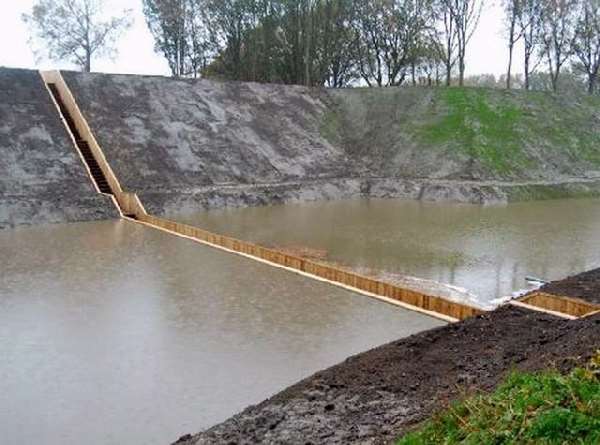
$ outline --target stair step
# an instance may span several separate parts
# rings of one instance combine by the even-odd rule
[[[77,128],[73,119],[70,115],[65,105],[55,84],[49,82],[48,87],[53,96],[64,119],[83,157],[100,192],[109,194],[113,194],[109,184],[105,177],[103,172],[95,158],[90,148],[88,141],[82,138]]]

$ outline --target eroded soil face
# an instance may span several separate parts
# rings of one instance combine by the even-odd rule
[[[186,444],[231,443],[385,443],[391,441],[447,403],[476,390],[491,390],[511,369],[536,370],[553,365],[565,371],[589,359],[593,351],[600,347],[600,316],[568,322],[548,315],[506,305],[493,312],[458,323],[419,334],[377,348],[350,358],[340,364],[311,376],[256,406],[252,406],[223,423],[181,442]]]

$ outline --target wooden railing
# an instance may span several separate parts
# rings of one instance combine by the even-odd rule
[[[91,151],[110,187],[118,204],[118,207],[122,215],[130,215],[138,217],[147,213],[136,194],[124,191],[108,162],[94,135],[76,102],[74,97],[64,79],[59,71],[44,71],[40,73],[45,83],[55,85],[67,110],[73,121],[82,139],[88,142]]]
[[[441,315],[450,319],[460,320],[483,313],[481,309],[435,296],[424,294],[352,272],[304,258],[291,255],[272,249],[230,237],[216,234],[196,227],[150,215],[143,215],[139,220],[150,225],[234,252],[239,253],[323,279],[334,284],[337,284],[366,293],[386,298],[434,315]]]
[[[55,85],[68,112],[82,138],[87,141],[92,152],[111,188],[122,216],[157,229],[164,230],[199,241],[208,245],[236,253],[310,276],[340,286],[414,309],[450,321],[461,320],[484,312],[483,310],[439,297],[425,294],[361,275],[329,265],[261,246],[234,238],[217,234],[192,226],[149,215],[146,211],[138,196],[134,193],[125,192],[120,184],[60,72],[56,71],[41,72],[44,81]]]
[[[597,311],[600,310],[600,305],[587,302],[581,299],[563,296],[559,296],[538,291],[535,291],[517,300],[527,305],[536,307],[550,311],[568,315],[577,318],[585,316]]]

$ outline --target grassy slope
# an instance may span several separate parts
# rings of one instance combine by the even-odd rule
[[[454,405],[423,425],[419,430],[409,434],[399,440],[397,445],[456,444],[600,444],[600,352],[587,369],[579,368],[564,376],[555,371],[547,371],[533,374],[513,373],[493,394],[474,397]]]
[[[405,88],[365,89],[331,91],[336,105],[323,119],[322,134],[333,143],[342,143],[348,152],[362,160],[370,169],[388,174],[407,176],[518,179],[555,179],[559,176],[579,176],[590,170],[600,170],[600,98],[586,97],[566,98],[546,93],[467,88]]]

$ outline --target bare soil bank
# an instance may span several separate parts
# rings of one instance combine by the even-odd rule
[[[184,437],[178,442],[186,445],[201,444],[303,443],[307,444],[336,443],[388,443],[449,402],[477,390],[490,390],[512,369],[535,370],[554,365],[563,372],[588,360],[592,352],[600,347],[600,315],[584,319],[569,321],[511,306],[505,306],[493,312],[457,323],[418,334],[377,348],[350,358],[340,364],[309,377],[256,406],[252,406],[232,418],[197,435]]]
[[[594,98],[564,98],[547,94],[496,91],[483,89],[401,88],[327,90],[290,86],[204,80],[179,80],[146,76],[62,73],[118,177],[126,190],[137,193],[151,214],[184,213],[213,208],[362,197],[444,200],[474,203],[493,203],[545,198],[599,195],[600,185],[600,117],[597,113],[599,102]]]
[[[72,222],[105,219],[119,216],[109,197],[98,194],[94,188],[38,72],[32,70],[0,68],[0,180],[0,229],[30,224]]]
[[[598,268],[560,280],[549,283],[540,288],[541,291],[559,296],[564,296],[582,299],[591,303],[600,305],[600,268]]]

